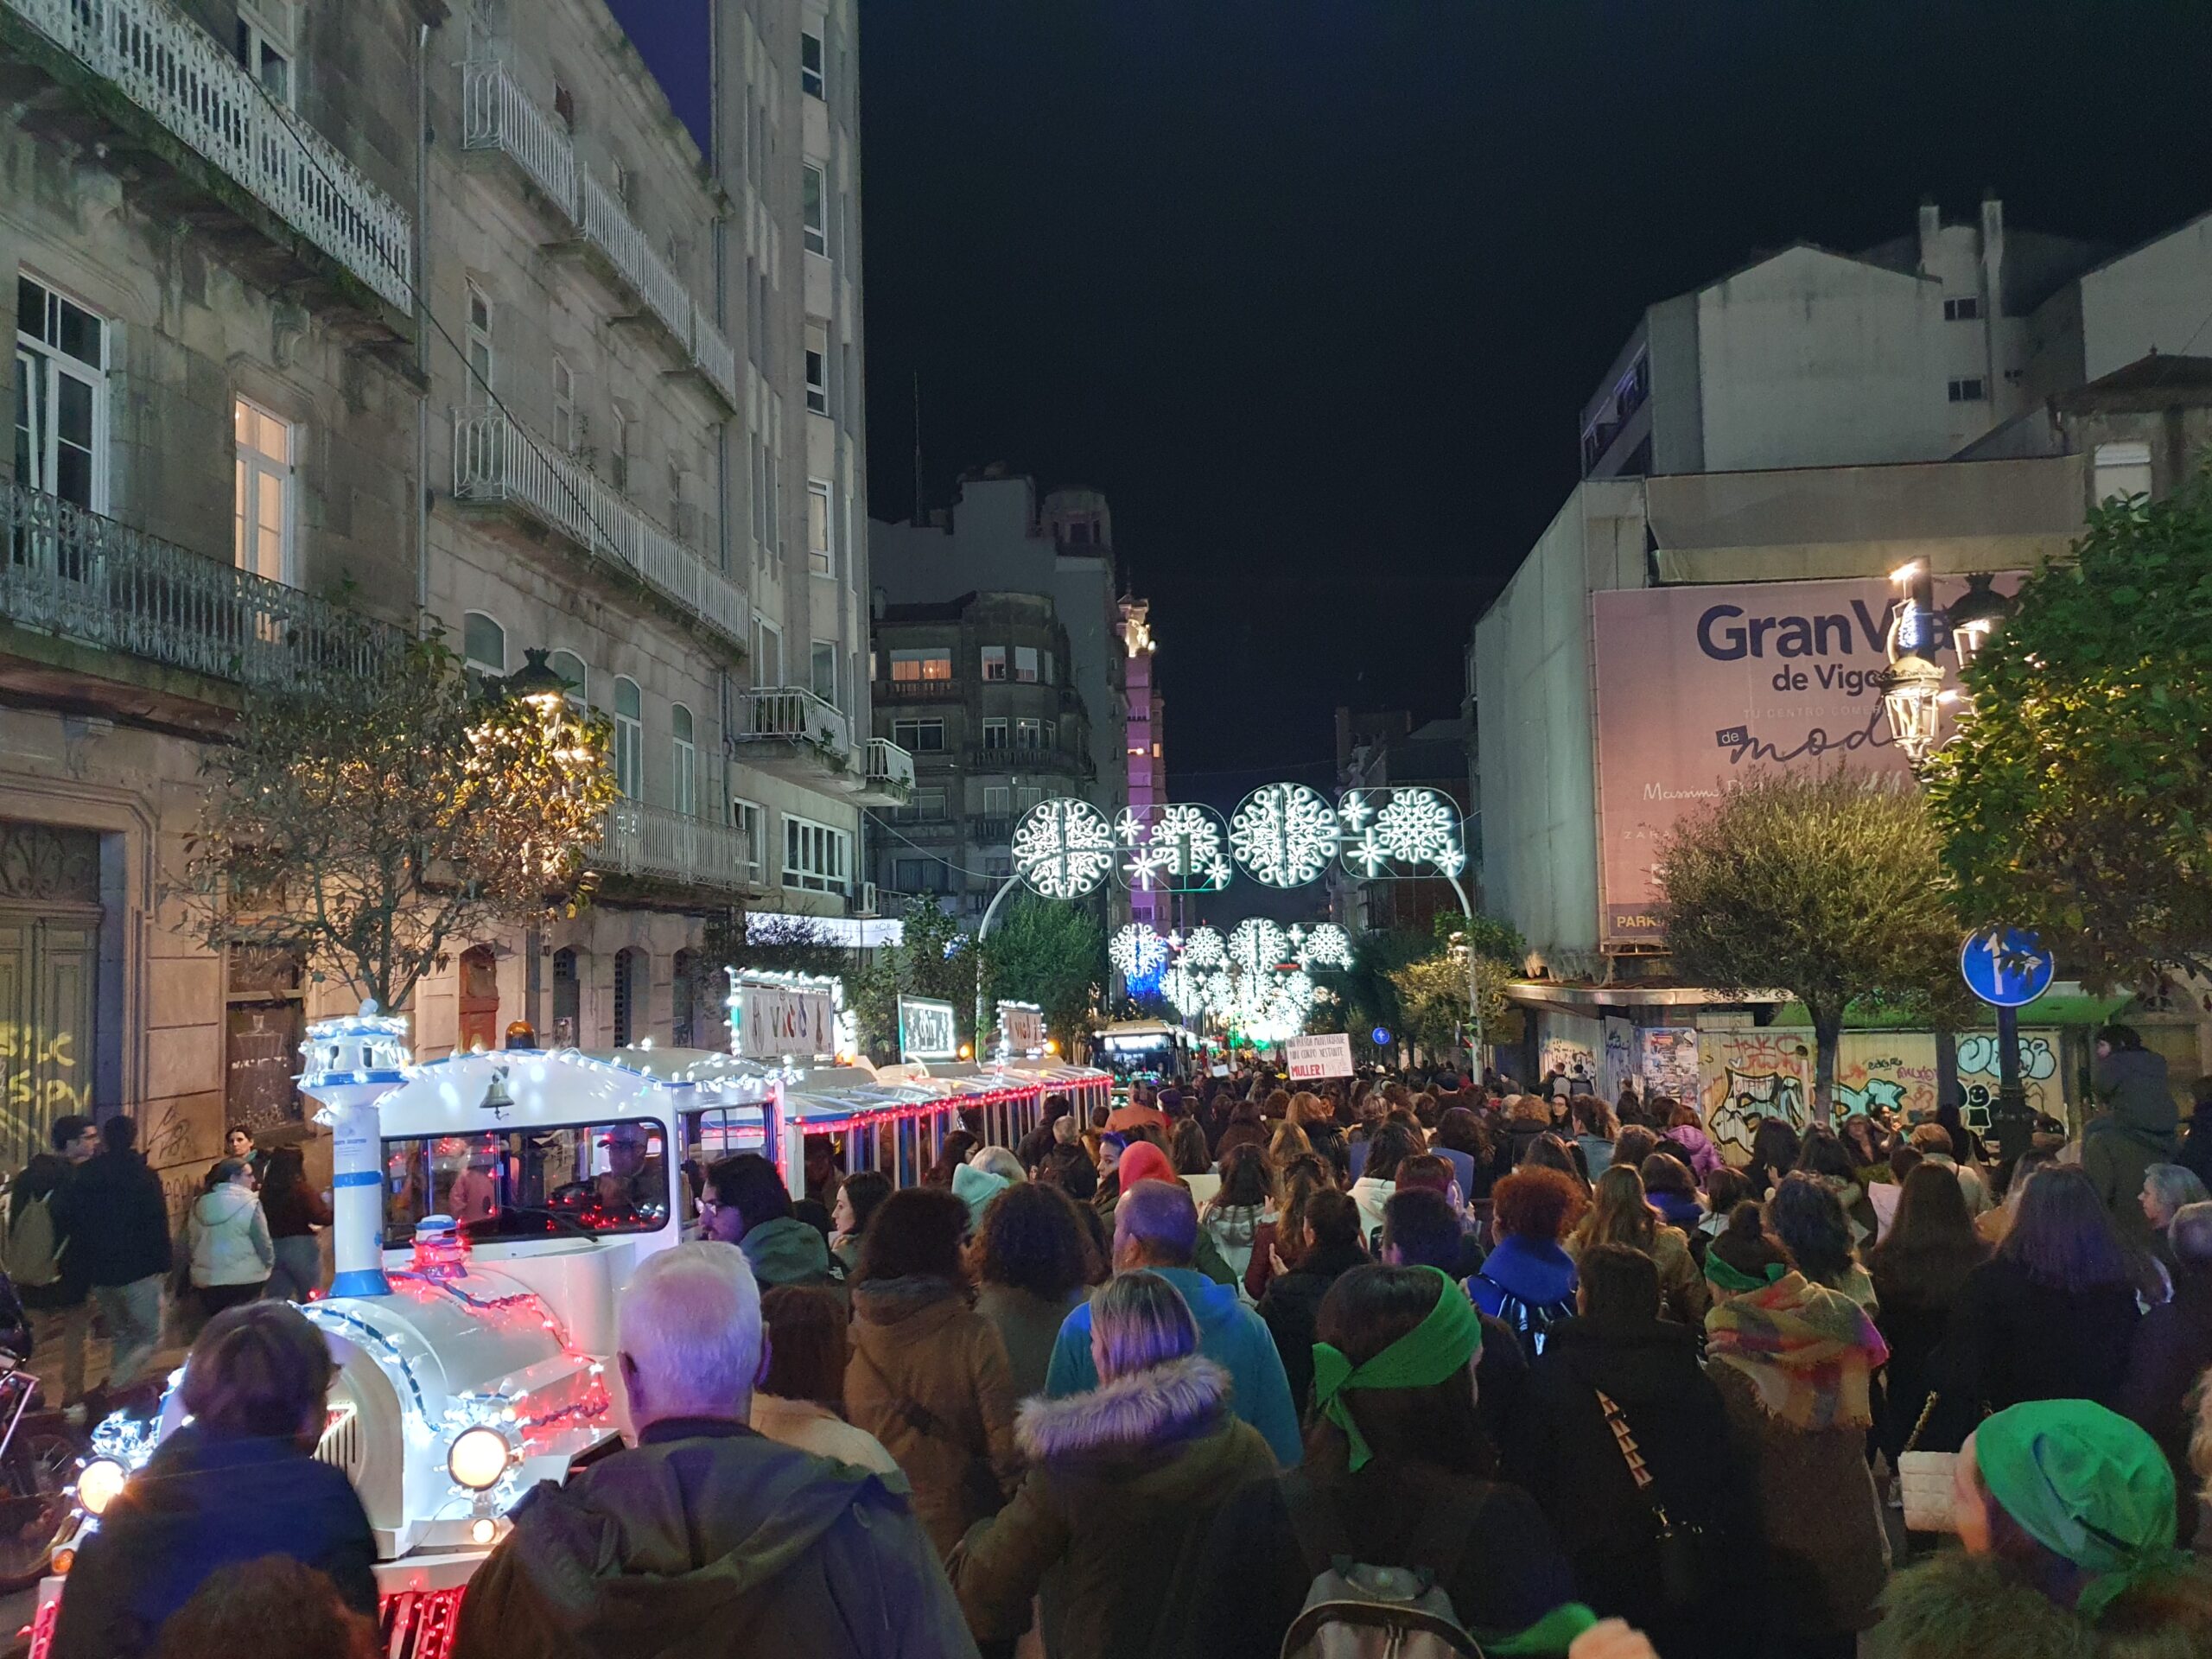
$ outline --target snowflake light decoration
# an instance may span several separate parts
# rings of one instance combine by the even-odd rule
[[[1434,788],[1414,787],[1382,791],[1348,791],[1338,813],[1345,832],[1341,841],[1340,861],[1347,873],[1367,880],[1389,876],[1406,867],[1431,868],[1455,877],[1467,863],[1457,811],[1450,799]]]
[[[1217,813],[1204,806],[1178,804],[1157,807],[1125,809],[1116,818],[1116,835],[1124,849],[1117,868],[1121,879],[1132,891],[1212,892],[1226,887],[1233,874],[1226,847],[1227,828]]]
[[[1351,940],[1344,928],[1333,923],[1324,922],[1315,925],[1298,943],[1298,961],[1308,970],[1317,968],[1349,968],[1352,963]]]
[[[1298,783],[1265,785],[1247,796],[1230,821],[1230,840],[1236,861],[1263,885],[1281,888],[1301,887],[1319,877],[1337,852],[1339,831],[1336,813],[1320,792]]]
[[[1014,870],[1034,893],[1049,899],[1072,899],[1091,892],[1103,880],[1114,862],[1116,850],[1114,830],[1096,807],[1081,800],[1057,798],[1040,802],[1023,814],[1012,837],[1011,861]]]
[[[1267,918],[1253,918],[1239,923],[1228,938],[1228,953],[1232,963],[1249,975],[1271,971],[1290,955],[1289,941],[1281,926]]]
[[[1184,944],[1183,963],[1193,970],[1220,968],[1227,960],[1226,948],[1220,932],[1203,924],[1192,929]]]
[[[1109,961],[1128,981],[1147,980],[1159,973],[1168,963],[1168,947],[1148,924],[1133,922],[1118,929],[1109,942]]]

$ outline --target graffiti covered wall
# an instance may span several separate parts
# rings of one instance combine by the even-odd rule
[[[1694,1027],[1648,1027],[1639,1031],[1639,1071],[1645,1096],[1662,1095],[1679,1101],[1699,1100],[1701,1091],[1699,1058],[1700,1034]]]
[[[1810,1029],[1777,1028],[1698,1032],[1701,1103],[1708,1131],[1720,1148],[1739,1162],[1749,1156],[1755,1121],[1774,1116],[1801,1130],[1808,1122],[1815,1062],[1814,1038]]]
[[[1931,1116],[1937,1103],[1936,1037],[1930,1033],[1868,1032],[1843,1033],[1840,1044],[1834,1109],[1837,1122],[1853,1114],[1880,1108],[1897,1116]]]
[[[1978,1133],[1987,1131],[1999,1087],[1999,1048],[1994,1033],[1974,1033],[1957,1038],[1957,1066],[1963,1098],[1962,1116],[1968,1127]],[[2019,1033],[2019,1059],[2024,1091],[2031,1109],[2065,1122],[2067,1115],[2060,1077],[2061,1037],[2055,1028]]]

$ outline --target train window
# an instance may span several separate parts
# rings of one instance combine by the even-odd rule
[[[657,1231],[668,1224],[672,1197],[668,1151],[662,1126],[658,1122],[632,1120],[609,1123],[494,1129],[478,1134],[385,1140],[386,1247],[410,1244],[417,1222],[432,1214],[451,1215],[470,1240]]]

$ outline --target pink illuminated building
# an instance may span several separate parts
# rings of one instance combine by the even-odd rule
[[[1119,632],[1126,652],[1122,675],[1128,805],[1138,813],[1166,802],[1163,753],[1163,704],[1153,676],[1154,646],[1148,620],[1149,601],[1125,597],[1119,601]],[[1163,932],[1173,925],[1170,894],[1156,892],[1133,892],[1128,894],[1132,920],[1149,925]]]

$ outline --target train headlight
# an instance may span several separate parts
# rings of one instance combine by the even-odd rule
[[[95,1516],[102,1516],[127,1484],[128,1472],[123,1463],[112,1458],[102,1457],[88,1461],[77,1476],[77,1500],[86,1511]]]
[[[448,1461],[448,1471],[456,1485],[473,1491],[482,1491],[495,1486],[506,1472],[511,1460],[511,1449],[507,1440],[499,1430],[484,1425],[465,1429],[450,1445]]]

